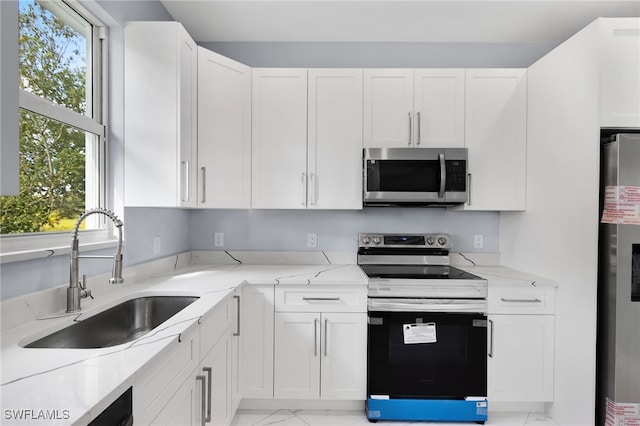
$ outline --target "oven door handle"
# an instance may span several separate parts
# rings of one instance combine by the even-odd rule
[[[487,310],[487,301],[484,299],[409,299],[405,298],[401,299],[391,298],[368,298],[368,311],[414,312],[469,312],[486,314]]]

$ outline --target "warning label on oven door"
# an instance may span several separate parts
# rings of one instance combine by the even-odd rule
[[[403,324],[404,344],[433,343],[437,342],[436,335],[436,324],[432,322],[430,323],[421,323]]]

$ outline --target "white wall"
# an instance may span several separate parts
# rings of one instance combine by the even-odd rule
[[[555,397],[550,409],[555,421],[564,426],[584,426],[594,424],[597,255],[599,177],[599,85],[598,24],[592,24],[530,67],[528,75],[527,211],[522,213],[502,213],[500,219],[500,248],[503,264],[557,280],[560,284],[557,294],[555,380]]]

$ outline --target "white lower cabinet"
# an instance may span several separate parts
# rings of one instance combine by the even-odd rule
[[[240,299],[239,294],[234,294],[221,301],[215,309],[202,317],[199,326],[182,334],[180,343],[166,355],[146,368],[134,384],[134,417],[136,424],[163,425],[201,425],[224,426],[230,424],[239,402],[238,382],[239,374],[239,344],[237,340]]]
[[[488,400],[495,402],[549,402],[554,400],[554,343],[555,339],[554,288],[526,290],[502,289],[494,290],[490,289],[489,293],[488,374]]]
[[[366,396],[366,349],[367,341],[366,288],[324,287],[314,285],[312,289],[295,286],[288,286],[284,288],[276,288],[275,336],[274,353],[274,398],[282,399],[364,400]]]
[[[197,370],[192,373],[189,379],[185,381],[175,394],[161,410],[157,416],[148,424],[153,425],[197,425],[201,424],[201,413],[200,409],[201,405],[202,397],[200,381],[196,379],[197,375]],[[134,415],[134,420],[136,420],[136,424],[145,424],[137,421]]]
[[[366,314],[358,313],[298,313],[284,312],[275,314],[275,361],[274,398],[289,399],[365,399],[366,375]]]
[[[274,285],[246,285],[242,291],[242,320],[240,326],[240,337],[242,349],[241,354],[241,393],[243,398],[256,399],[273,399],[274,321]]]

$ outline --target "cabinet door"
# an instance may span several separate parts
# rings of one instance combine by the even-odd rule
[[[601,85],[601,120],[600,127],[640,128],[640,19],[636,18],[601,19],[602,33],[602,62]]]
[[[200,374],[205,376],[207,381],[207,389],[211,388],[211,393],[206,396],[207,411],[211,416],[210,424],[216,426],[221,426],[230,424],[233,416],[231,402],[231,340],[229,334],[224,334],[218,341],[207,355],[201,360],[201,370]]]
[[[242,350],[241,355],[241,393],[244,398],[251,398],[268,399],[273,398],[274,340],[274,285],[261,286],[257,285],[246,285],[242,291],[242,299],[240,333]]]
[[[320,393],[322,399],[341,399],[362,400],[366,399],[367,329],[367,315],[363,313],[322,313],[321,360],[321,389]]]
[[[488,362],[488,397],[490,401],[532,402],[553,401],[554,349],[554,315],[489,315],[490,328],[488,338],[489,355]]]
[[[415,119],[413,111],[413,83],[414,73],[412,69],[364,69],[364,108],[363,131],[365,147],[408,147],[413,145],[413,120]]]
[[[250,208],[251,201],[251,68],[199,46],[198,51],[198,171],[199,175],[198,186],[198,206],[205,208]]]
[[[274,394],[275,398],[290,399],[319,399],[320,363],[321,350],[320,345],[320,315],[315,313],[275,313],[275,351]]]
[[[124,171],[126,176],[124,195],[125,206],[145,206],[164,207],[195,206],[196,163],[196,117],[197,99],[196,86],[197,58],[196,45],[178,22],[128,22],[125,28],[124,41],[125,122],[124,129]]]
[[[265,69],[253,68],[252,127],[253,140],[252,145],[252,208],[271,208],[302,209],[307,207],[307,174],[306,170],[307,158],[307,69]]]
[[[465,69],[416,69],[414,79],[414,101],[415,119],[414,138],[416,147],[456,148],[465,146],[464,141],[465,87]]]
[[[149,424],[161,426],[166,425],[181,425],[186,426],[191,425],[195,426],[201,424],[201,407],[204,402],[203,398],[201,381],[197,380],[195,372],[183,384],[159,413]]]
[[[308,163],[307,170],[309,175],[307,207],[319,209],[362,209],[362,70],[340,69],[310,69],[308,73]]]
[[[526,174],[526,121],[527,89],[525,69],[467,69],[466,74],[466,91],[465,138],[469,153],[468,165],[470,186],[469,202],[463,207],[467,210],[525,210]]]
[[[180,194],[180,207],[195,207],[197,203],[196,193],[197,181],[197,101],[198,97],[197,88],[197,46],[183,27],[179,24],[178,29],[179,81],[178,99],[179,103],[179,142],[181,169]]]

